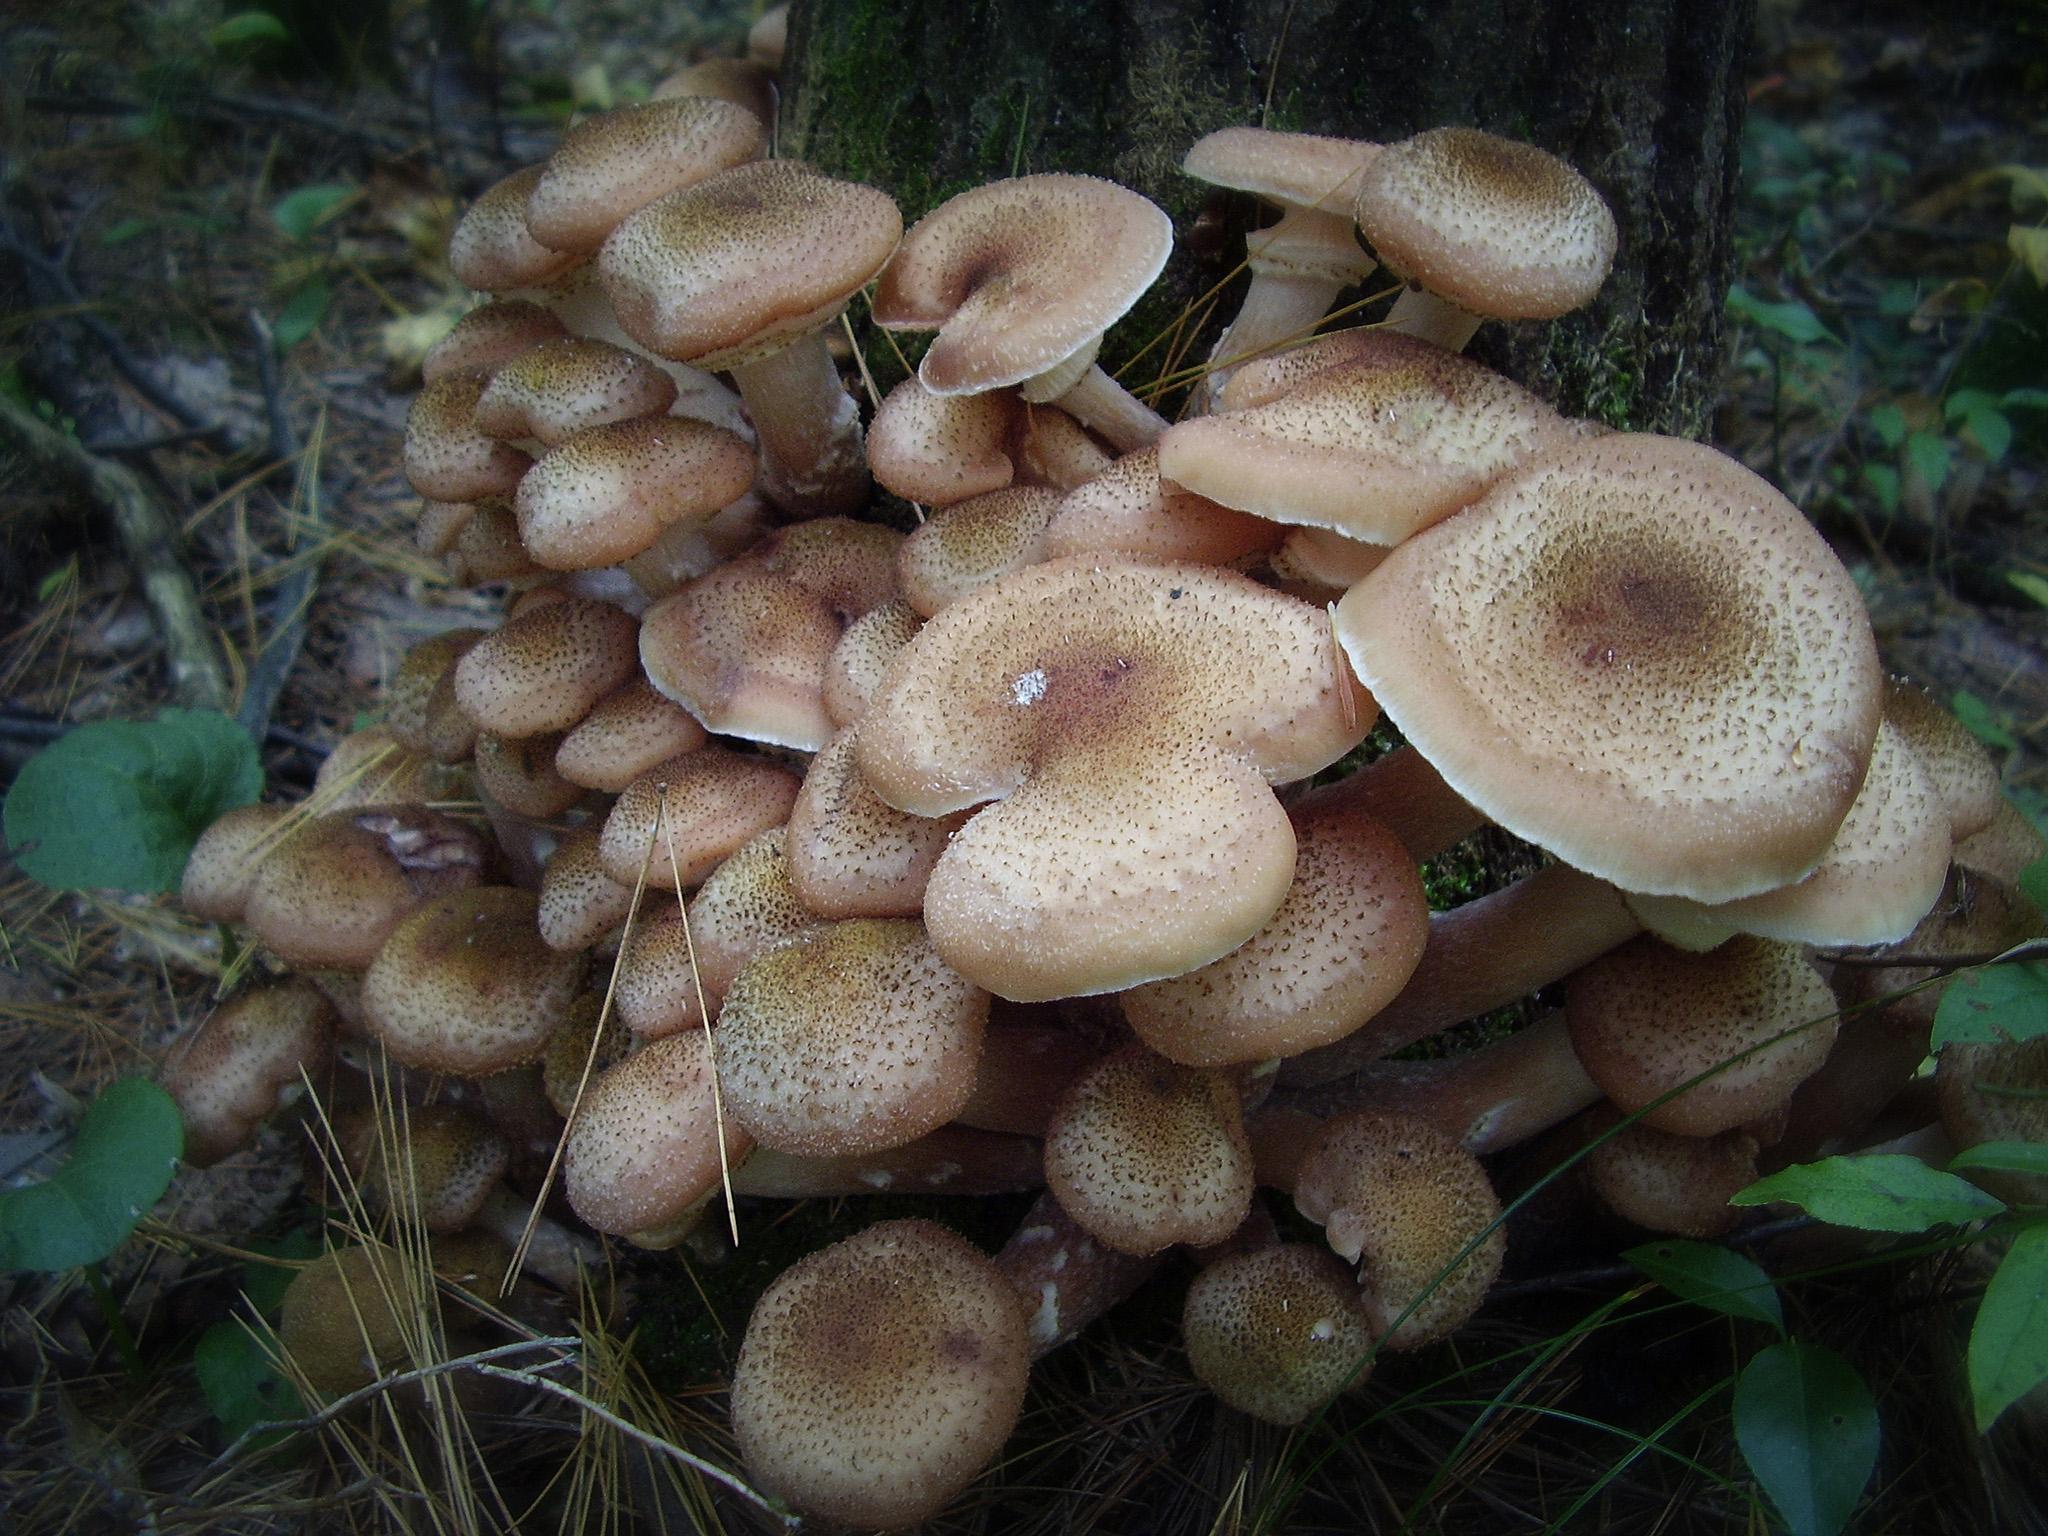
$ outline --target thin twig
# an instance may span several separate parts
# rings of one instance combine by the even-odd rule
[[[299,563],[281,583],[275,596],[273,612],[279,616],[272,634],[251,658],[238,719],[253,740],[263,738],[279,697],[306,639],[309,612],[319,583],[321,562],[311,557]],[[256,341],[259,375],[265,399],[270,456],[279,463],[298,461],[298,476],[292,496],[293,508],[304,508],[313,533],[317,538],[321,505],[321,455],[317,448],[304,454],[285,407],[274,335],[262,313],[252,308],[246,317]]]
[[[200,605],[195,582],[178,555],[175,521],[142,479],[128,467],[90,454],[71,438],[10,399],[0,396],[0,429],[36,461],[78,482],[113,518],[127,562],[136,575],[164,639],[172,694],[178,703],[200,708],[225,709],[231,697],[223,664]]]

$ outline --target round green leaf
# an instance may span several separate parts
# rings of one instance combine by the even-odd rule
[[[183,1146],[182,1124],[176,1104],[164,1090],[143,1078],[114,1082],[89,1105],[81,1117],[71,1152],[62,1167],[47,1182],[0,1193],[0,1272],[19,1270],[56,1271],[103,1260],[121,1244],[167,1189]]]
[[[1822,1347],[1794,1340],[1770,1345],[1753,1358],[1737,1380],[1732,1405],[1735,1436],[1746,1463],[1795,1536],[1836,1536],[1847,1524],[1875,1466],[1879,1448],[1877,1407],[1862,1379],[1844,1358]]]

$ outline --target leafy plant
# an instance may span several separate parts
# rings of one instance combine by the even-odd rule
[[[0,1271],[56,1271],[99,1263],[120,1246],[169,1185],[183,1147],[182,1123],[177,1107],[165,1090],[141,1078],[128,1078],[111,1084],[84,1110],[68,1159],[52,1177],[41,1183],[0,1193]]]
[[[253,741],[234,720],[214,712],[166,709],[152,722],[102,722],[83,726],[58,739],[24,764],[0,811],[8,851],[28,876],[56,889],[113,888],[143,892],[175,889],[197,835],[222,813],[256,800],[262,786],[262,770]]]

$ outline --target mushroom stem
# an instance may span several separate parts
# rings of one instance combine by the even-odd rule
[[[1384,328],[1432,343],[1454,353],[1462,352],[1482,322],[1482,317],[1470,313],[1421,287],[1410,285],[1398,296],[1385,321]]]
[[[1314,1086],[1351,1073],[1391,1052],[1461,1021],[1514,1001],[1566,975],[1642,931],[1615,886],[1565,865],[1552,865],[1496,893],[1434,917],[1424,957],[1406,987],[1388,1007],[1347,1038],[1292,1059],[1281,1068],[1284,1086]]]
[[[1283,204],[1283,216],[1274,226],[1247,235],[1247,263],[1253,275],[1240,310],[1210,352],[1211,366],[1200,396],[1207,410],[1239,364],[1282,345],[1306,338],[1324,318],[1342,287],[1368,277],[1377,264],[1361,250],[1353,236],[1354,221],[1348,209],[1341,213]]]
[[[869,479],[857,406],[844,388],[819,327],[768,356],[732,365],[729,370],[753,419],[761,447],[763,492],[777,505],[806,516],[844,515],[860,508],[868,495]]]
[[[1370,816],[1392,830],[1412,857],[1421,862],[1439,856],[1487,824],[1487,818],[1458,795],[1419,751],[1403,745],[1345,778],[1313,790],[1298,803],[1299,811],[1340,809]]]
[[[1423,1118],[1479,1156],[1517,1145],[1599,1101],[1602,1095],[1573,1052],[1563,1011],[1554,1010],[1505,1039],[1456,1056],[1426,1061],[1376,1061],[1351,1078],[1305,1092],[1284,1094],[1259,1113],[1303,1112],[1326,1117],[1362,1107],[1398,1111]],[[1275,1127],[1272,1151],[1277,1152],[1281,1128]]]
[[[532,1271],[565,1295],[576,1296],[586,1277],[600,1276],[605,1270],[604,1252],[587,1237],[573,1231],[543,1213],[533,1217],[528,1203],[501,1185],[491,1191],[471,1225],[492,1235],[517,1252],[525,1241],[521,1268]],[[533,1221],[532,1238],[525,1238],[530,1217]]]
[[[1034,1360],[1071,1339],[1140,1287],[1163,1262],[1164,1253],[1142,1256],[1121,1253],[1097,1242],[1075,1223],[1048,1192],[1035,1203],[994,1261],[1022,1297],[1029,1312],[1029,1342]]]
[[[1164,418],[1129,393],[1097,365],[1091,364],[1075,383],[1052,402],[1109,442],[1121,455],[1152,446],[1169,426]]]

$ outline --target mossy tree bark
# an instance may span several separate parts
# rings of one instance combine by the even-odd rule
[[[1438,125],[1471,124],[1539,144],[1577,165],[1611,202],[1622,236],[1615,273],[1595,306],[1552,326],[1484,327],[1471,350],[1575,412],[1629,427],[1698,434],[1714,392],[1722,300],[1731,274],[1729,220],[1743,102],[1742,71],[1754,0],[987,0],[794,0],[780,152],[891,190],[911,219],[967,185],[1022,172],[1065,170],[1103,174],[1148,195],[1174,215],[1180,245],[1164,282],[1114,336],[1107,356],[1128,355],[1238,263],[1242,230],[1260,221],[1249,199],[1214,196],[1177,170],[1186,148],[1202,134],[1233,123],[1386,140]]]

